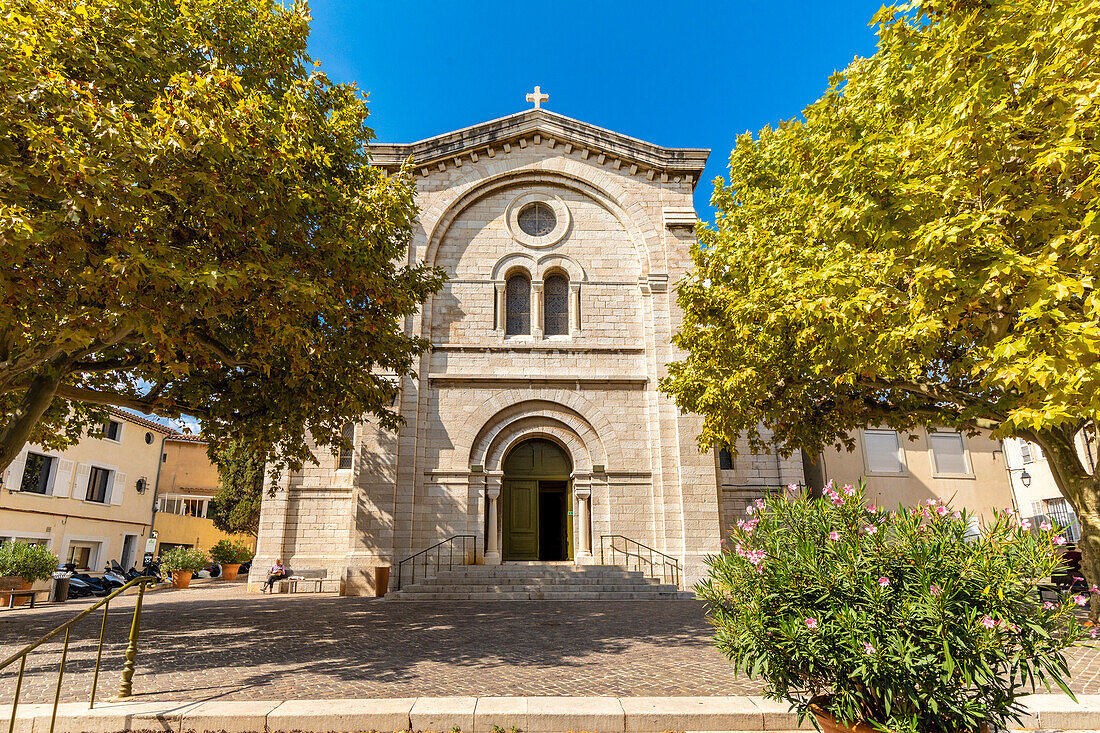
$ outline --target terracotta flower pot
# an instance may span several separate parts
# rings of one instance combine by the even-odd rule
[[[193,572],[191,571],[174,570],[172,573],[172,578],[173,586],[177,588],[184,589],[188,588],[192,577]]]
[[[868,723],[857,723],[852,727],[842,725],[830,714],[822,709],[816,704],[811,704],[810,711],[818,723],[823,733],[880,733]],[[978,733],[989,733],[988,727],[983,723]]]
[[[241,563],[223,563],[220,565],[221,569],[221,579],[228,581],[232,581],[237,579],[238,574]]]
[[[2,587],[12,590],[29,590],[33,587],[33,582],[29,582],[18,576],[14,576],[1,579],[0,580],[7,581]],[[11,592],[0,592],[0,607],[7,608],[11,598]],[[25,595],[14,599],[14,606],[17,607],[27,603],[29,599]]]

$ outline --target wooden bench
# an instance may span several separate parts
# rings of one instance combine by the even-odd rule
[[[15,599],[18,597],[22,597],[29,598],[29,608],[34,608],[36,594],[43,591],[37,590],[14,590],[4,590],[3,593],[10,593],[7,607],[11,609],[15,607]]]
[[[335,591],[340,592],[340,580],[337,578],[327,578],[327,570],[323,569],[305,569],[297,571],[292,575],[287,578],[290,593],[302,592],[299,586],[306,585],[312,586],[310,592],[324,592],[324,583],[335,583]]]

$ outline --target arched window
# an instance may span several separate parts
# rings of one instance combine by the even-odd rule
[[[516,274],[509,277],[506,284],[506,326],[505,331],[506,335],[529,335],[531,331],[530,304],[530,281],[525,274]]]
[[[544,332],[545,336],[568,335],[569,331],[569,283],[567,278],[559,274],[555,274],[546,278],[544,282]]]

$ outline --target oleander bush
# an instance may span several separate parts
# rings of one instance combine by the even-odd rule
[[[867,722],[895,733],[961,732],[1007,726],[1009,720],[1020,720],[1020,698],[1041,684],[1071,694],[1064,680],[1070,675],[1063,650],[1079,642],[1082,631],[1074,611],[1089,601],[1085,595],[1068,596],[1057,602],[1039,600],[1036,586],[1061,563],[1054,549],[1066,540],[1046,522],[1039,528],[1004,512],[975,532],[970,514],[932,499],[918,507],[887,511],[865,504],[865,485],[837,490],[830,483],[823,497],[813,498],[791,486],[749,506],[719,554],[708,558],[709,576],[697,586],[716,631],[716,642],[736,670],[766,681],[768,696],[789,702],[803,720],[813,704],[844,723]]]
[[[27,543],[22,541],[4,543],[0,548],[0,576],[19,576],[29,583],[51,577],[52,573],[58,569],[59,561],[57,556],[44,547]]]
[[[214,544],[209,551],[209,555],[212,561],[221,564],[238,564],[250,561],[254,556],[254,552],[248,546],[241,542],[223,539]]]
[[[173,547],[162,552],[160,556],[161,567],[166,570],[173,571],[187,571],[196,572],[205,568],[209,561],[207,555],[200,550],[186,547]]]

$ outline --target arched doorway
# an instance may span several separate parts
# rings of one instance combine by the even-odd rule
[[[512,449],[503,461],[503,560],[508,561],[564,561],[572,558],[572,507],[570,479],[572,468],[570,457],[560,446],[549,440],[537,438],[525,441]]]

